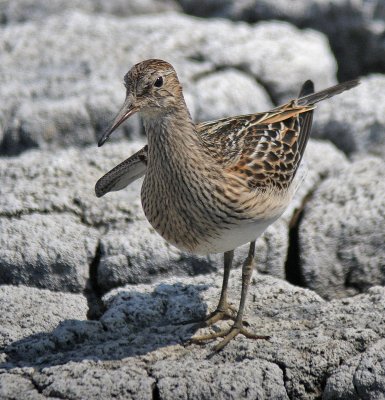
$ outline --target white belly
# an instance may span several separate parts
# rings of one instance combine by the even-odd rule
[[[221,253],[232,250],[242,245],[255,240],[262,235],[269,225],[271,225],[281,215],[279,215],[274,218],[268,220],[250,221],[234,227],[228,230],[223,230],[217,238],[206,240],[198,245],[193,251],[194,254],[206,255],[216,253]]]
[[[221,253],[232,250],[242,245],[255,240],[261,236],[268,227],[270,225],[276,221],[284,212],[291,199],[304,179],[307,173],[307,168],[305,163],[301,164],[293,181],[292,186],[287,198],[280,209],[276,210],[276,214],[270,218],[263,220],[250,220],[232,228],[228,230],[223,230],[218,237],[207,239],[199,244],[193,251],[194,254],[206,255],[209,254]]]

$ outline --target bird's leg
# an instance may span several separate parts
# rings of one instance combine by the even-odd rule
[[[207,327],[214,324],[219,321],[225,319],[231,319],[235,320],[235,316],[236,310],[233,306],[228,304],[227,299],[227,292],[229,277],[232,265],[234,253],[234,250],[224,252],[224,269],[223,280],[220,299],[218,304],[215,310],[205,317],[202,321],[190,320],[184,322],[184,324],[188,324],[192,322],[197,323],[196,327],[199,328]],[[194,341],[194,338],[191,340]]]
[[[227,299],[227,291],[230,272],[231,270],[234,253],[234,250],[224,252],[224,271],[223,280],[220,299],[218,304],[216,310],[209,314],[205,319],[202,324],[202,326],[209,326],[221,320],[226,319],[234,319],[234,316],[228,311],[234,308],[228,304]]]
[[[248,289],[250,282],[253,270],[254,265],[255,245],[255,241],[250,243],[249,252],[247,257],[243,265],[242,270],[242,287],[240,303],[237,315],[233,325],[230,330],[222,334],[218,335],[218,337],[224,337],[224,339],[215,347],[215,351],[219,351],[225,347],[233,338],[239,334],[242,334],[248,338],[253,339],[268,339],[269,336],[256,335],[248,331],[243,325],[243,316],[246,300]]]
[[[255,251],[255,241],[250,243],[249,253],[242,267],[242,287],[240,304],[236,318],[232,327],[228,330],[222,330],[218,332],[193,338],[194,343],[214,339],[220,337],[225,337],[215,348],[215,351],[219,351],[225,347],[233,338],[239,334],[242,334],[248,338],[255,339],[268,339],[268,336],[255,335],[243,327],[243,314],[249,285],[253,270],[253,262]]]

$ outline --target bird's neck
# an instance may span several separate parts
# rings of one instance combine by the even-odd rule
[[[177,247],[185,250],[192,251],[199,241],[199,232],[213,232],[215,228],[213,222],[206,223],[208,215],[215,214],[215,210],[211,211],[214,206],[212,202],[205,204],[205,199],[208,199],[215,189],[218,179],[212,178],[215,168],[208,160],[204,147],[188,112],[186,106],[158,116],[147,114],[143,119],[144,124],[148,138],[148,154],[147,167],[141,191],[141,199],[144,212],[148,220],[158,233]]]
[[[146,113],[142,117],[148,140],[148,168],[159,168],[166,171],[171,167],[171,170],[188,168],[193,163],[199,162],[204,157],[202,142],[197,133],[195,127],[184,101],[177,108],[171,109],[166,112],[149,114],[151,113]]]

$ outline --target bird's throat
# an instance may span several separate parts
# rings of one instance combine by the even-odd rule
[[[167,171],[168,174],[179,174],[182,169],[189,168],[201,160],[204,156],[202,143],[196,131],[187,108],[182,108],[157,116],[143,116],[143,121],[148,141],[148,170],[155,173],[160,170]]]

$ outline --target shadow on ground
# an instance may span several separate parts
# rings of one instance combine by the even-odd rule
[[[209,285],[186,285],[178,283],[175,284],[160,284],[154,288],[149,287],[148,291],[136,291],[131,288],[118,289],[109,294],[106,300],[107,304],[107,310],[99,320],[63,320],[53,331],[34,334],[12,343],[3,350],[7,355],[7,361],[0,365],[0,369],[8,369],[16,367],[35,367],[39,368],[63,364],[71,361],[94,360],[116,360],[148,353],[163,347],[186,343],[194,334],[198,328],[197,322],[203,319],[207,311],[207,307],[201,297],[201,292],[207,289]]]

